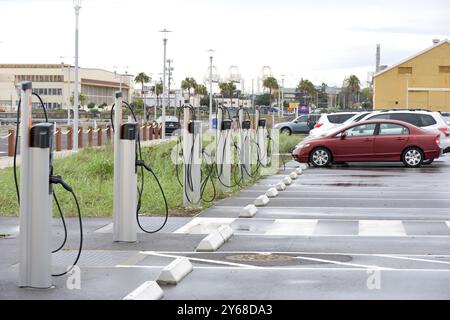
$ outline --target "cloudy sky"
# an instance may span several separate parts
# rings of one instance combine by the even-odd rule
[[[300,78],[307,78],[318,84],[325,82],[331,85],[340,85],[345,76],[355,73],[365,84],[369,72],[374,70],[376,44],[380,42],[382,50],[382,64],[392,64],[430,46],[433,38],[450,38],[450,0],[379,0],[375,1],[347,0],[336,1],[328,0],[309,1],[297,0],[164,0],[160,1],[138,0],[83,0],[80,15],[80,66],[104,68],[110,70],[115,66],[134,74],[141,71],[152,74],[152,78],[159,78],[162,71],[162,37],[157,31],[164,28],[174,31],[168,39],[168,57],[174,60],[174,75],[176,86],[185,76],[192,76],[202,82],[209,63],[207,49],[215,49],[215,63],[221,76],[225,76],[231,65],[237,65],[244,79],[246,90],[251,89],[251,80],[257,78],[263,66],[270,66],[275,77],[280,78],[284,73],[286,86],[295,86]],[[74,48],[74,12],[71,0],[0,0],[0,63],[48,63],[73,62]]]

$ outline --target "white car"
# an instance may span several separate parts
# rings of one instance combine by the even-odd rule
[[[364,117],[361,121],[385,119],[390,120],[398,120],[406,122],[426,130],[440,135],[440,146],[444,154],[445,153],[450,152],[450,128],[448,124],[439,112],[435,112],[423,110],[406,110],[390,110],[374,112]]]
[[[309,133],[311,137],[317,137],[328,131],[333,129],[341,125],[346,121],[355,116],[359,114],[356,112],[341,112],[339,113],[322,114],[314,127]]]

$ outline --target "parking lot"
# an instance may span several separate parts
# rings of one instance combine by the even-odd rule
[[[163,285],[164,299],[450,299],[450,182],[447,178],[450,172],[450,159],[444,157],[427,166],[416,169],[408,169],[399,164],[362,164],[338,165],[324,169],[309,168],[265,207],[261,207],[253,218],[239,218],[239,211],[293,170],[298,165],[291,161],[284,172],[261,180],[251,187],[192,218],[182,217],[172,218],[163,232],[155,235],[139,234],[139,243],[112,243],[112,227],[110,219],[100,218],[85,219],[85,247],[79,264],[81,269],[81,290],[67,290],[65,277],[55,279],[56,288],[47,290],[23,290],[16,287],[17,257],[17,218],[1,218],[2,234],[11,234],[0,239],[0,299],[30,298],[55,299],[121,299],[144,282],[155,280],[163,267],[177,257],[188,256],[195,269],[176,286]],[[196,245],[211,231],[223,224],[231,225],[235,235],[214,253],[195,252]],[[69,249],[54,256],[55,269],[70,265],[76,253],[77,243],[76,220],[69,220]],[[59,221],[55,220],[55,247],[59,242],[62,229]],[[148,226],[160,224],[160,218],[146,218],[144,224]]]

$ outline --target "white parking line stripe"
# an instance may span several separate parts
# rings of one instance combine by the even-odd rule
[[[210,263],[215,264],[233,266],[237,267],[246,268],[256,269],[261,268],[261,267],[244,264],[230,262],[214,260],[207,259],[197,258],[186,257],[190,260],[194,261]],[[185,257],[185,256],[174,255],[168,254],[164,254],[148,251],[142,251],[141,254],[151,255],[156,256],[172,258],[177,259],[175,258]]]
[[[349,263],[342,262],[333,260],[325,259],[314,258],[308,257],[299,256],[295,258],[299,259],[313,261],[319,262],[330,263],[338,265],[352,266],[354,267],[372,269],[385,270],[389,270],[392,268],[388,268],[370,265],[365,265]]]
[[[366,256],[373,256],[384,255],[381,253],[362,253],[340,252],[316,252],[294,251],[274,251],[270,252],[264,251],[247,251],[230,251],[208,252],[179,251],[150,251],[155,253],[172,254],[197,254],[201,255],[208,254],[212,255],[217,254],[258,254],[256,253],[265,254],[276,254],[299,255],[341,255]],[[419,254],[397,253],[393,253],[388,256],[417,257],[445,257],[450,258],[450,254]]]
[[[245,268],[229,266],[219,266],[215,267],[205,266],[194,266],[195,270],[202,269],[231,270],[254,271],[265,271],[269,270],[278,271],[339,271],[366,271],[371,269],[365,268],[337,268],[329,267],[331,268],[321,267],[316,268],[308,267],[303,268],[301,267],[258,267],[253,269],[251,268]],[[391,269],[378,270],[385,272],[391,271],[392,272],[450,272],[450,269],[395,269],[391,268]],[[115,268],[131,268],[154,269],[161,269],[166,266],[154,266],[132,265],[116,265]],[[373,270],[377,270],[377,268],[373,268]]]
[[[190,221],[186,224],[173,232],[176,233],[188,233],[207,234],[213,231],[222,225],[229,225],[234,222],[237,218],[217,218],[199,217],[195,217]]]
[[[398,220],[359,220],[359,235],[362,236],[407,236],[403,226],[402,221]]]
[[[315,219],[276,219],[273,224],[269,228],[269,230],[264,234],[269,235],[300,235],[307,236],[312,235],[319,220]]]
[[[446,224],[449,229],[450,229],[450,221],[446,221]]]
[[[450,261],[443,261],[426,259],[416,258],[407,257],[399,256],[387,255],[383,254],[380,254],[375,256],[391,258],[396,259],[408,260],[415,261],[426,262],[442,264],[446,264],[450,265]]]

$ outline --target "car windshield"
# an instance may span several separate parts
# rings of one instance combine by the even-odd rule
[[[350,113],[341,113],[337,114],[331,114],[327,115],[329,122],[335,124],[341,124],[347,120],[355,115],[356,114]]]

